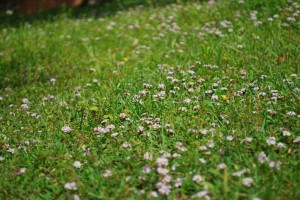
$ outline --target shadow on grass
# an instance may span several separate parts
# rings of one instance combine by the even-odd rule
[[[90,18],[96,18],[115,15],[119,11],[125,11],[138,6],[149,7],[162,7],[172,3],[184,3],[184,0],[128,0],[124,1],[118,0],[113,0],[98,5],[92,6],[85,5],[80,7],[71,9],[69,8],[61,8],[29,15],[19,14],[7,15],[5,12],[0,14],[0,28],[14,28],[23,27],[27,23],[32,24],[45,23],[49,23],[54,21],[58,18],[63,15],[71,19]],[[53,71],[40,73],[36,68],[36,64],[32,58],[33,54],[30,50],[25,50],[19,55],[12,56],[10,60],[4,60],[0,58],[0,90],[1,90],[8,86],[13,88],[22,87],[29,83],[34,84],[41,81],[43,82],[49,79]]]
[[[83,6],[75,8],[62,8],[45,11],[29,15],[27,14],[18,14],[8,15],[4,12],[0,13],[0,28],[18,27],[23,25],[26,23],[32,24],[45,21],[48,22],[55,21],[56,17],[62,14],[67,15],[68,18],[80,18],[84,17],[95,18],[113,15],[117,12],[127,10],[133,8],[137,6],[152,7],[162,7],[172,3],[181,3],[188,2],[188,0],[128,0],[124,1],[120,0],[113,0],[105,3],[98,4],[94,6],[83,5]]]

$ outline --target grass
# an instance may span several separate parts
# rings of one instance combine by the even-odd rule
[[[108,4],[104,7],[79,10],[62,10],[30,16],[1,15],[0,48],[0,191],[1,199],[110,199],[189,199],[193,198],[216,199],[300,199],[299,187],[300,177],[299,148],[300,118],[299,99],[299,23],[300,5],[295,1],[240,1],[229,0],[214,3],[193,1],[168,3],[152,1],[130,1]]]

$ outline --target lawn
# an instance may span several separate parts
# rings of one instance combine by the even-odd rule
[[[185,1],[130,1],[109,3],[100,8],[87,7],[73,10],[65,9],[26,16],[8,12],[0,14],[0,199],[179,199],[230,199],[269,200],[280,199],[287,200],[300,199],[300,105],[299,101],[300,85],[299,69],[300,53],[300,3],[295,0],[267,0]]]

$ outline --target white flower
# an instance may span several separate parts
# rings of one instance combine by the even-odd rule
[[[122,119],[126,119],[127,115],[124,113],[120,113],[119,117]]]
[[[173,153],[172,156],[173,158],[177,158],[181,157],[181,155],[177,153]]]
[[[65,189],[72,190],[77,190],[77,186],[76,182],[69,182],[65,184],[64,187]]]
[[[193,93],[194,91],[194,89],[193,88],[189,88],[188,91],[188,92]]]
[[[248,186],[246,187],[250,187],[253,183],[253,179],[251,177],[247,177],[243,179],[242,180],[243,185]]]
[[[51,78],[50,81],[52,84],[55,84],[56,80],[55,78]]]
[[[280,141],[277,145],[278,148],[282,148],[285,147],[285,144],[281,142]]]
[[[127,148],[131,147],[131,144],[127,142],[125,142],[125,144],[124,142],[122,146],[125,148]]]
[[[143,87],[147,89],[151,89],[153,86],[151,84],[143,83]]]
[[[269,163],[269,167],[272,168],[279,169],[281,164],[281,162],[272,161]]]
[[[209,194],[208,191],[204,190],[204,191],[199,192],[192,196],[192,198],[200,198],[201,199],[202,198],[209,199],[211,198],[207,195]]]
[[[295,143],[299,143],[300,141],[300,136],[299,136],[292,142]]]
[[[168,158],[173,156],[170,154],[170,153],[163,150],[160,152],[163,153],[162,156],[162,158]]]
[[[267,160],[268,162],[268,158],[264,152],[260,152],[262,153],[259,153],[258,157],[257,155],[257,160],[262,164],[266,162]]]
[[[23,104],[29,104],[30,102],[27,98],[23,98],[22,101]]]
[[[284,130],[282,131],[283,135],[283,136],[287,136],[287,137],[291,136],[291,133],[288,131]]]
[[[107,125],[106,129],[108,129],[110,131],[116,128],[115,127],[113,124],[108,124],[110,125]]]
[[[189,104],[190,102],[191,104],[191,99],[188,98],[184,100],[184,102]]]
[[[199,130],[200,133],[204,135],[205,135],[209,132],[208,131],[207,129],[206,129]]]
[[[203,176],[197,175],[193,176],[193,179],[192,180],[196,182],[201,182],[205,180],[201,177]]]
[[[103,128],[99,126],[97,127],[96,127],[93,129],[95,133],[103,133],[104,134],[109,132],[110,130],[107,128]]]
[[[161,127],[162,126],[156,123],[152,125],[151,124],[150,128],[156,130],[160,129]]]
[[[21,175],[25,173],[27,169],[25,168],[20,168],[20,169],[17,173],[17,175]]]
[[[22,109],[26,110],[30,109],[29,108],[28,104],[22,104],[21,107]]]
[[[92,72],[96,72],[96,69],[92,68],[89,68],[89,71]]]
[[[73,196],[73,200],[80,200],[80,199],[79,195],[75,194]]]
[[[152,160],[153,159],[153,155],[148,152],[147,151],[144,155],[144,159],[148,160]]]
[[[160,89],[164,89],[165,88],[165,84],[159,84],[158,87]]]
[[[72,132],[72,128],[71,130],[70,126],[64,126],[64,128],[63,126],[61,130],[66,133],[71,133]]]
[[[7,152],[12,153],[10,154],[14,154],[15,150],[14,148],[8,148]]]
[[[251,200],[262,200],[260,198],[256,197],[255,197]]]
[[[219,169],[223,169],[227,168],[227,165],[225,163],[221,163],[216,167]]]
[[[6,13],[8,15],[12,15],[13,13],[13,11],[11,10],[7,10]]]
[[[103,177],[108,177],[112,176],[112,172],[109,170],[105,170],[104,174],[103,172]]]
[[[185,107],[180,107],[179,110],[185,112],[187,111],[187,108]]]
[[[175,169],[176,171],[176,165],[172,165],[171,169],[174,171]]]
[[[180,142],[176,142],[176,148],[181,151],[183,151],[183,152],[187,150],[187,148],[183,146],[184,145]]]
[[[75,168],[81,168],[82,164],[80,161],[75,161],[73,165]]]
[[[277,144],[276,143],[276,138],[274,137],[268,137],[270,138],[266,140],[268,141],[266,141],[269,146]]]
[[[150,194],[151,197],[157,198],[158,196],[157,192],[155,191],[151,191]]]
[[[227,137],[226,135],[226,138],[228,141],[232,141],[233,140],[233,136],[232,135],[228,135]]]
[[[0,157],[0,161],[3,161],[5,158],[1,156]]]
[[[144,131],[144,127],[142,126],[138,126],[137,131],[140,133]]]
[[[212,95],[211,99],[212,98],[214,100],[218,100],[219,97],[216,95]]]
[[[246,169],[247,170],[244,169],[240,171],[238,171],[232,174],[232,176],[236,176],[239,177],[245,173],[250,171]]]
[[[117,132],[113,133],[112,132],[111,137],[116,137],[120,134]]]
[[[201,145],[200,147],[199,145],[199,150],[203,151],[207,150],[207,147],[205,145]]]
[[[287,115],[291,116],[295,116],[297,114],[293,111],[289,111],[288,113],[287,111]]]

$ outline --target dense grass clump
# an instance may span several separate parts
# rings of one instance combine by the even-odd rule
[[[300,4],[296,1],[229,0],[225,1],[193,1],[162,4],[151,1],[137,5],[120,1],[98,9],[90,8],[74,11],[56,11],[55,15],[45,13],[32,16],[1,15],[0,48],[0,199],[202,199],[300,199],[300,166],[299,157],[300,129],[299,79],[300,31]],[[105,10],[113,5],[114,11]]]

